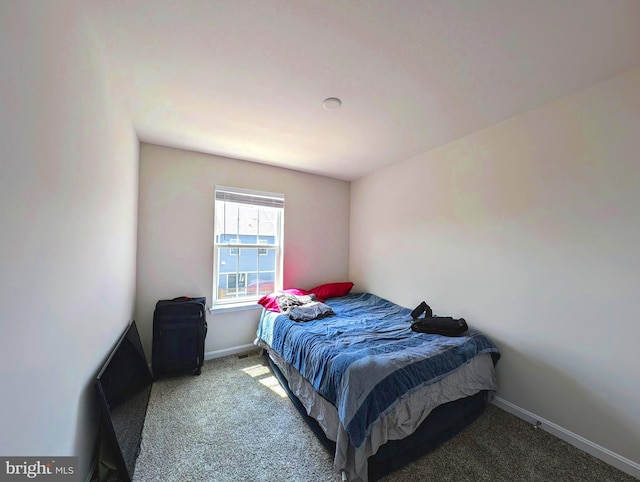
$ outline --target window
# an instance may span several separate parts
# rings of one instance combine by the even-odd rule
[[[262,296],[282,288],[282,223],[284,208],[284,195],[220,186],[215,187],[215,205],[214,280],[213,305],[227,305],[257,300]]]
[[[268,249],[266,248],[259,248],[258,250],[258,254],[264,256],[268,254]],[[260,244],[268,244],[268,240],[266,239],[259,239],[258,242]]]
[[[233,256],[235,256],[239,255],[239,248],[229,248],[229,254]],[[228,241],[232,244],[239,244],[240,242],[240,240],[236,238],[235,239],[231,239]]]
[[[230,292],[234,291],[234,290],[240,294],[246,293],[246,283],[247,273],[226,273],[227,279],[227,288]]]

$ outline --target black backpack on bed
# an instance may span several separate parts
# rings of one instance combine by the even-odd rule
[[[449,317],[432,317],[428,318],[423,318],[413,321],[411,328],[414,331],[423,333],[444,335],[445,336],[460,336],[468,330],[468,326],[464,318],[456,319]]]
[[[411,327],[412,331],[431,334],[437,334],[447,336],[459,336],[468,330],[468,326],[464,318],[456,319],[449,317],[434,317],[431,308],[424,301],[411,312],[413,321]],[[424,318],[418,318],[422,313],[426,314]]]

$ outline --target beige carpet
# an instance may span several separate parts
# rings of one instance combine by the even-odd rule
[[[342,481],[332,466],[332,457],[315,437],[279,386],[263,358],[259,356],[240,358],[233,356],[206,362],[201,377],[189,376],[160,380],[154,383],[145,424],[142,444],[136,467],[134,481],[214,481],[218,482],[269,481]],[[386,477],[381,481],[541,481],[635,481],[631,477],[543,431],[491,405],[479,419],[455,438],[412,464]]]

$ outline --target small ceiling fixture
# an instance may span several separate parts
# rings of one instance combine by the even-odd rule
[[[322,102],[323,107],[328,110],[332,110],[337,109],[341,106],[342,102],[339,98],[333,97],[329,97]]]

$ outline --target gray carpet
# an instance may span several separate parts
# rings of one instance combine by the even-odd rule
[[[234,356],[207,361],[200,377],[187,376],[155,381],[151,394],[134,481],[266,481],[341,481],[341,476],[332,469],[332,458],[313,434],[277,383],[263,358],[259,356],[238,357]],[[415,462],[380,480],[384,482],[399,481],[475,481],[482,480],[505,481],[635,481],[631,477],[543,431],[491,405],[479,419],[453,439]]]

